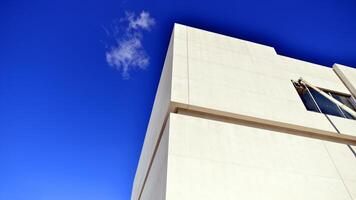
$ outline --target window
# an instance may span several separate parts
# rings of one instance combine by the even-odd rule
[[[331,115],[337,116],[350,119],[355,119],[355,117],[354,117],[342,109],[340,107],[323,96],[318,92],[311,88],[299,83],[295,82],[293,82],[294,85],[297,91],[307,110],[326,114]],[[355,99],[351,96],[341,94],[324,90],[324,92],[328,94],[345,105],[352,109],[356,111],[356,103]]]

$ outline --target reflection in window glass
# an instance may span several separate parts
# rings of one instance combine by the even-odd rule
[[[356,119],[351,115],[343,110],[337,105],[313,89],[308,87],[308,88],[303,85],[293,82],[295,83],[293,83],[301,99],[307,110],[316,112],[320,112],[326,114],[337,116],[350,119]],[[356,110],[356,103],[352,97],[338,94],[330,92],[326,92],[330,95],[345,105],[354,110]]]
[[[333,97],[342,103],[350,108],[355,110],[356,107],[353,99],[349,97],[339,95],[335,94],[332,94]],[[355,119],[354,117],[345,111],[342,111],[347,118],[351,119]]]
[[[343,113],[340,111],[339,107],[328,99],[323,96],[319,93],[313,89],[312,88],[308,88],[310,92],[314,98],[318,105],[322,113],[336,116],[343,117],[344,117]]]

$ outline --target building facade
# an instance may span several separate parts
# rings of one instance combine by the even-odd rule
[[[356,121],[341,109],[320,97],[308,87],[300,89],[297,80],[301,77],[354,109],[356,92],[356,69],[336,64],[330,68],[279,55],[274,48],[182,25],[175,24],[172,34],[139,162],[132,190],[132,200],[226,200],[245,199],[254,200],[356,200]]]

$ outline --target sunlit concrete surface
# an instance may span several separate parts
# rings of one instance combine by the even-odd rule
[[[355,94],[356,82],[356,69],[336,64],[331,68],[283,56],[278,55],[273,47],[262,45],[178,24],[175,24],[172,34],[140,158],[132,191],[132,200],[139,200],[244,199],[258,200],[262,199],[345,200],[356,199],[356,158],[351,149],[355,149],[356,121],[334,116],[327,118],[324,114],[307,111],[291,81],[302,77],[320,88],[348,95]]]

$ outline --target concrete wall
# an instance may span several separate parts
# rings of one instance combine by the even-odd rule
[[[350,94],[355,86],[354,71],[340,67],[334,68],[338,75],[330,68],[278,55],[273,48],[181,25],[175,24],[147,130],[145,139],[132,190],[132,200],[185,199],[356,199],[356,159],[349,147],[342,144],[288,134],[278,129],[242,125],[215,120],[172,113],[180,109],[209,112],[251,122],[269,124],[273,127],[281,126],[301,131],[310,130],[335,135],[336,130],[323,114],[307,111],[295,89],[291,81],[302,77],[318,87],[346,94]],[[333,116],[328,116],[342,133],[356,136],[356,121]]]
[[[296,136],[274,131],[245,126],[178,114],[170,114],[167,192],[167,200],[180,200],[203,199],[207,200],[224,199],[247,199],[251,200],[270,199],[313,200],[317,199],[330,200],[345,200],[356,199],[356,159],[345,145],[304,137]]]
[[[319,87],[343,93],[350,94],[349,90],[345,86],[332,69],[314,64],[282,56],[277,55],[273,48],[237,39],[193,28],[187,27],[188,71],[188,89],[187,93],[189,94],[188,105],[194,107],[200,107],[268,120],[333,132],[336,132],[323,114],[307,111],[292,84],[291,80],[297,80],[300,76]],[[356,121],[340,118],[340,120],[352,127],[356,126]],[[345,129],[345,134],[351,134],[353,133]]]
[[[151,200],[166,200],[166,191],[167,169],[168,147],[169,125],[169,121],[167,121],[163,132],[159,141],[158,147],[153,160],[152,165],[150,169],[144,186],[142,192],[140,199]]]
[[[161,76],[155,99],[147,129],[146,134],[134,180],[131,198],[133,200],[138,200],[143,189],[143,185],[148,174],[149,169],[153,162],[154,158],[153,156],[155,151],[158,147],[158,140],[160,135],[163,131],[165,122],[167,119],[169,112],[173,110],[175,106],[186,107],[183,105],[187,105],[188,95],[187,97],[188,86],[186,50],[183,46],[187,44],[186,37],[186,32],[181,30],[186,28],[185,27],[179,26],[175,26],[170,40]]]
[[[131,196],[131,200],[135,200],[139,199],[139,195],[143,189],[143,183],[144,183],[151,163],[154,158],[153,157],[154,152],[157,147],[158,143],[159,136],[163,129],[164,123],[170,110],[171,103],[170,100],[172,81],[171,77],[172,71],[173,47],[173,34],[172,34],[162,72],[154,103],[151,114],[150,119],[148,124],[145,138],[140,157],[135,177]]]
[[[340,78],[353,95],[356,96],[356,69],[338,64],[334,64],[333,68],[335,72]]]
[[[349,90],[354,97],[356,97],[356,69],[338,64],[334,64],[333,69],[340,79]],[[354,123],[350,123],[349,124],[347,120],[341,120],[340,118],[332,116],[332,118],[331,116],[333,122],[340,131],[344,133],[348,133],[351,135],[356,136],[356,124]],[[356,153],[356,148],[354,145],[353,147],[352,147]]]

